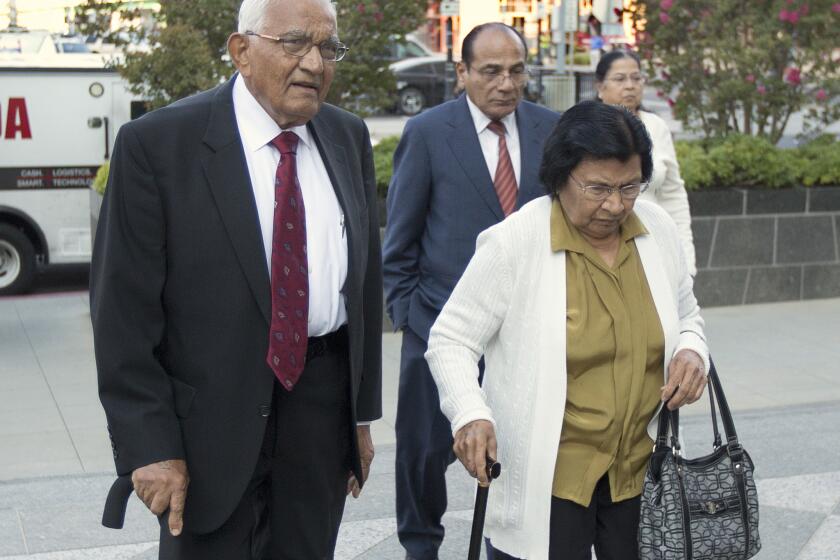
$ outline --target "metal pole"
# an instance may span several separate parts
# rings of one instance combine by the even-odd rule
[[[17,15],[16,0],[9,0],[9,27],[10,29],[18,27],[17,20]]]
[[[445,87],[446,87],[445,96],[445,100],[451,100],[453,97],[453,92],[455,80],[454,73],[453,51],[452,42],[453,25],[452,16],[448,16],[446,22],[446,41],[447,57],[445,66],[446,70]]]
[[[564,10],[565,6],[561,4],[556,4],[552,15],[552,24],[554,28],[554,35],[556,46],[556,54],[555,61],[557,74],[561,75],[565,73],[565,14]],[[563,0],[565,2],[571,0]]]

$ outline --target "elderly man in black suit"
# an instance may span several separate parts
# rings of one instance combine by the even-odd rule
[[[381,263],[371,143],[362,120],[323,102],[346,47],[338,41],[335,8],[326,0],[243,0],[237,32],[230,36],[227,47],[238,72],[229,82],[149,114],[122,127],[117,140],[92,263],[91,300],[100,395],[107,416],[118,475],[161,520],[160,557],[170,559],[327,558],[332,556],[347,493],[359,494],[374,454],[368,424],[381,416]]]

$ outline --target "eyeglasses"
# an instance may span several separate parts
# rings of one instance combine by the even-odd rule
[[[610,197],[614,192],[618,192],[623,199],[630,200],[637,198],[642,193],[646,191],[649,186],[648,182],[633,183],[621,187],[615,188],[603,185],[584,185],[570,174],[570,176],[584,193],[585,198],[594,201],[603,201]]]
[[[634,74],[626,75],[622,74],[618,74],[613,76],[608,77],[607,80],[616,84],[622,84],[628,80],[635,85],[642,84],[646,82],[647,78],[644,74]]]
[[[492,67],[493,68],[484,68],[477,71],[483,81],[488,84],[502,84],[506,78],[509,78],[515,86],[522,86],[528,79],[530,74],[526,68],[512,70],[508,72],[504,72],[500,69]]]
[[[307,55],[315,45],[310,38],[301,36],[297,37],[282,37],[262,34],[251,31],[245,31],[244,35],[256,36],[273,42],[280,45],[286,54],[301,58]],[[317,45],[320,55],[325,62],[336,62],[342,60],[349,49],[346,45],[338,41],[328,40]]]

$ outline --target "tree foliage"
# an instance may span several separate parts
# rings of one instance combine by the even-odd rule
[[[840,117],[840,43],[837,31],[840,27],[840,2],[830,0],[634,0],[629,10],[635,25],[640,52],[661,95],[671,104],[676,117],[690,129],[700,131],[708,138],[723,137],[733,132],[764,137],[774,144],[780,139],[792,114],[803,109],[805,113],[805,132],[813,135]]]
[[[160,7],[154,27],[145,30],[135,19],[138,13],[132,2],[110,2],[99,0],[89,0],[76,8],[76,19],[82,32],[93,33],[118,43],[131,43],[148,42],[150,49],[127,48],[125,57],[115,64],[121,75],[127,79],[133,92],[144,97],[152,108],[163,106],[173,101],[212,87],[220,83],[232,74],[233,68],[226,56],[226,41],[230,32],[235,29],[239,0],[159,0]],[[122,25],[115,29],[110,27],[111,14],[120,13]]]
[[[230,33],[235,30],[240,0],[161,0],[156,25],[150,30],[143,29],[134,19],[139,13],[133,3],[110,0],[88,0],[76,10],[76,23],[82,33],[95,35],[118,43],[146,41],[152,46],[148,50],[129,49],[117,68],[131,85],[132,91],[149,100],[151,107],[159,107],[178,99],[215,86],[229,77],[234,70],[226,55],[226,41]],[[345,59],[338,63],[328,101],[358,113],[366,114],[390,106],[395,85],[385,57],[389,44],[415,29],[424,21],[426,2],[417,0],[339,0],[336,4],[340,37],[351,49]],[[117,29],[111,28],[112,16],[119,12],[125,24]]]
[[[404,35],[416,29],[425,22],[426,2],[422,0],[339,0],[336,5],[338,18],[339,36],[351,49],[345,59],[338,63],[335,78],[327,101],[364,115],[393,105],[396,87],[394,75],[389,68],[390,61],[386,58],[389,44],[403,39]]]

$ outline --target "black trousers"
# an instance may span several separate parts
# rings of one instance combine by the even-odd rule
[[[160,560],[316,560],[332,558],[343,513],[348,476],[351,468],[352,433],[349,402],[350,388],[346,336],[323,354],[309,359],[299,381],[291,392],[287,392],[275,381],[272,408],[267,424],[261,451],[254,474],[240,503],[231,516],[218,530],[206,535],[183,532],[178,538],[169,534],[167,514],[161,517]]]
[[[549,560],[590,560],[593,545],[598,560],[638,560],[637,534],[640,516],[640,496],[617,502],[613,502],[610,495],[608,476],[604,475],[597,484],[588,508],[564,499],[552,498],[549,553]],[[488,560],[518,560],[513,557],[492,547],[492,542],[488,542]]]

